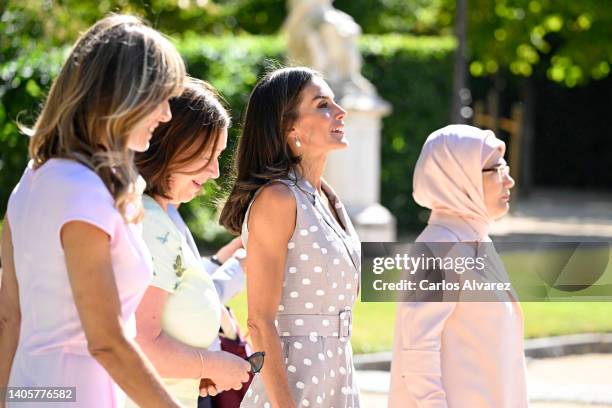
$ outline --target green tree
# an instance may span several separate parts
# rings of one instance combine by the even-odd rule
[[[535,132],[535,94],[534,79],[544,77],[563,86],[570,88],[609,76],[612,59],[612,3],[604,0],[469,0],[469,44],[471,59],[469,70],[474,77],[494,76],[494,84],[501,84],[501,78],[511,76],[519,79],[520,97],[523,104],[523,113],[519,151],[520,162],[515,163],[521,194],[528,194],[533,186],[533,155]],[[494,85],[494,95],[498,95],[498,85]]]
[[[285,0],[100,0],[9,0],[9,2],[0,2],[0,14],[12,20],[11,25],[17,31],[8,31],[7,34],[22,33],[55,45],[72,43],[80,33],[100,18],[111,12],[135,14],[144,18],[154,27],[171,36],[182,36],[187,33],[200,35],[207,34],[222,35],[232,33],[237,34],[245,32],[257,34],[275,33],[280,28],[286,15]],[[17,21],[10,16],[18,17]],[[25,20],[29,24],[21,24]]]
[[[558,0],[470,0],[469,42],[472,59],[470,69],[471,75],[478,76],[495,74],[501,69],[506,69],[515,76],[530,77],[537,66],[542,67],[550,80],[571,87],[585,83],[592,79],[601,79],[609,75],[612,59],[612,3],[605,0],[584,0],[578,1]]]
[[[371,34],[396,33],[402,33],[420,35],[444,35],[451,34],[455,8],[454,1],[443,0],[335,0],[334,4],[336,8],[344,11],[353,17],[366,33]]]
[[[612,2],[605,0],[469,0],[468,11],[468,42],[471,74],[476,77],[496,74],[504,71],[519,77],[530,77],[538,67],[552,81],[571,87],[608,77],[612,61]],[[433,35],[452,34],[455,16],[456,0],[335,0],[335,6],[353,16],[366,33],[383,33],[396,32]]]

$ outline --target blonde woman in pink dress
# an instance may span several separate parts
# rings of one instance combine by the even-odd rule
[[[126,393],[141,405],[149,407],[179,407],[178,402],[167,393],[154,369],[133,340],[135,333],[134,313],[151,278],[151,256],[142,239],[139,221],[143,212],[133,152],[147,150],[154,127],[171,119],[168,98],[181,92],[185,75],[182,59],[167,39],[134,17],[113,15],[98,22],[79,39],[53,84],[41,113],[31,133],[30,150],[31,160],[10,198],[3,228],[2,257],[3,269],[0,306],[0,387],[75,387],[48,406],[95,407],[123,407]],[[20,402],[7,393],[8,406],[41,406],[36,401]]]
[[[520,305],[513,291],[503,291],[495,301],[481,302],[459,301],[433,302],[408,302],[398,304],[392,360],[389,408],[414,408],[418,407],[439,408],[522,408],[528,405],[526,387],[523,342],[523,320]],[[425,143],[415,169],[413,197],[418,204],[432,210],[427,226],[416,241],[435,249],[450,243],[466,243],[459,248],[476,247],[488,249],[486,271],[494,271],[509,281],[502,263],[492,247],[488,233],[491,223],[506,214],[509,208],[510,189],[515,185],[504,159],[505,145],[490,131],[464,125],[451,125],[432,133]]]

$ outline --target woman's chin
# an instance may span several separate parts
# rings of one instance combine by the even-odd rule
[[[185,199],[182,200],[184,204],[185,203],[189,202],[196,198],[199,194],[201,190],[202,189],[198,189],[197,191],[192,194],[189,195],[183,198]]]
[[[508,202],[503,202],[496,210],[493,219],[496,220],[502,218],[508,214],[510,207]]]
[[[198,195],[199,191],[197,192],[185,194],[182,194],[177,198],[172,199],[171,202],[174,206],[178,208],[181,204],[185,204],[191,201]]]
[[[150,146],[149,140],[145,142],[139,143],[132,143],[128,145],[128,148],[133,151],[138,153],[147,151]]]
[[[345,136],[341,139],[335,139],[333,143],[331,144],[330,149],[331,150],[339,150],[346,149],[349,145],[349,143]]]

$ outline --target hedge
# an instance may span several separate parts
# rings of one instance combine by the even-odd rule
[[[412,172],[423,141],[431,131],[446,124],[449,116],[454,40],[449,37],[415,37],[399,35],[363,36],[360,45],[364,61],[363,74],[375,84],[381,96],[393,105],[393,113],[384,119],[382,141],[381,202],[396,215],[400,232],[404,233],[422,224],[423,218],[410,196]],[[236,141],[242,115],[250,91],[258,79],[266,70],[279,65],[284,58],[285,50],[284,40],[277,36],[202,37],[190,36],[176,42],[191,75],[208,80],[219,90],[231,108],[234,123],[227,152],[222,161],[227,176],[232,152]],[[15,121],[31,125],[53,77],[56,75],[67,52],[65,48],[49,50],[34,50],[25,56],[0,65],[0,164],[0,210],[4,213],[9,194],[19,178],[27,162],[27,137],[19,134]],[[227,190],[227,177],[222,177],[217,184],[209,183],[203,196],[180,209],[201,244],[216,244],[228,238],[216,224],[214,202],[219,192]]]

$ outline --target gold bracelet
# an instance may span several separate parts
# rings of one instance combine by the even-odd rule
[[[197,350],[197,352],[199,356],[201,364],[201,369],[199,379],[204,378],[204,360],[202,354],[203,353],[199,350]]]

